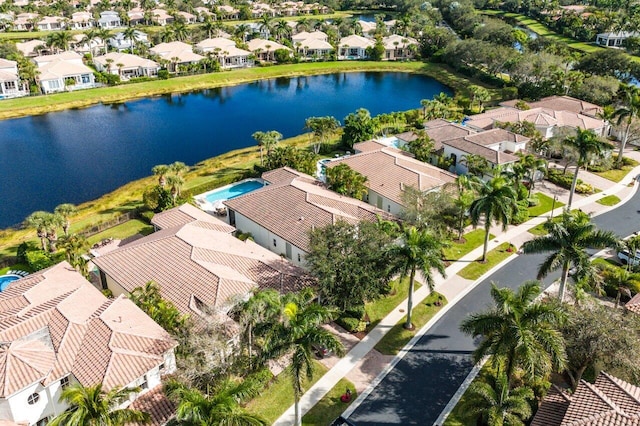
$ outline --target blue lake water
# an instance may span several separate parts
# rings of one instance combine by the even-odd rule
[[[35,210],[51,210],[60,203],[79,203],[96,198],[128,182],[151,174],[153,165],[182,161],[190,165],[234,149],[255,145],[251,135],[255,131],[279,130],[286,138],[302,133],[305,119],[312,116],[332,115],[342,122],[345,116],[360,107],[367,108],[373,115],[420,107],[420,100],[433,97],[441,92],[452,94],[450,89],[428,77],[403,73],[341,73],[317,76],[273,79],[236,86],[149,98],[112,105],[99,105],[84,109],[65,111],[36,116],[0,121],[0,228],[17,224]]]

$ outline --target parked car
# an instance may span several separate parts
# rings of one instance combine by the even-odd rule
[[[356,424],[340,416],[335,420],[332,422],[330,426],[356,426]]]
[[[636,266],[640,265],[640,251],[637,251],[635,257],[632,257],[628,250],[622,250],[617,253],[617,255],[620,261],[623,265],[631,264],[631,266]]]
[[[314,350],[316,356],[320,359],[330,355],[331,351],[325,347],[321,346],[313,346],[313,350]]]

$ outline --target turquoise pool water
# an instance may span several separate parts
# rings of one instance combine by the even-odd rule
[[[232,199],[263,187],[264,185],[261,181],[253,180],[249,180],[247,181],[239,182],[235,184],[215,190],[205,195],[205,199],[212,204],[222,199],[222,201]]]
[[[20,276],[14,275],[2,275],[4,276],[0,276],[0,291],[4,291],[9,284],[10,283],[17,280],[21,278]]]

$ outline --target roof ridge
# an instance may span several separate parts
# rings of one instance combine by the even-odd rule
[[[596,386],[590,383],[583,380],[584,384],[597,396],[604,402],[608,405],[615,411],[621,414],[626,414],[623,409],[616,404],[610,397]]]
[[[629,392],[625,387],[621,386],[621,384],[616,380],[621,380],[616,378],[605,372],[601,372],[601,374],[615,386],[632,399],[636,401],[640,406],[640,399]],[[633,385],[631,386],[633,386],[637,388],[637,386]],[[627,384],[631,385],[630,383]]]

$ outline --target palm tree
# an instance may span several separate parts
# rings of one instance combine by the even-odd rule
[[[460,175],[456,177],[454,184],[458,195],[454,201],[454,203],[458,216],[458,240],[462,240],[462,235],[464,228],[465,216],[473,201],[474,194],[481,182],[477,177],[468,175]]]
[[[484,380],[474,380],[465,394],[465,400],[462,407],[465,417],[476,424],[479,417],[484,424],[495,426],[524,426],[526,421],[532,414],[530,402],[535,396],[533,390],[527,387],[518,387],[510,390],[508,377],[502,374],[495,377],[491,376]]]
[[[87,266],[87,260],[82,256],[89,251],[90,245],[85,237],[79,234],[69,235],[67,234],[61,238],[60,244],[61,248],[65,250],[65,255],[69,264],[80,271],[85,277],[88,275]]]
[[[173,31],[175,38],[179,41],[184,41],[188,39],[189,37],[190,31],[186,25],[181,22],[177,22],[173,24]]]
[[[243,334],[247,342],[250,369],[252,364],[254,340],[254,328],[260,324],[262,324],[270,318],[273,318],[278,313],[274,312],[278,309],[279,297],[278,292],[272,289],[256,291],[247,301],[238,304],[234,309],[238,314],[240,324],[243,329]]]
[[[504,230],[506,230],[514,213],[518,207],[517,202],[517,195],[507,179],[502,176],[496,176],[490,180],[481,184],[478,190],[480,196],[470,205],[470,216],[473,226],[477,227],[482,217],[484,219],[485,235],[482,262],[486,261],[487,252],[491,226],[495,222],[502,224]]]
[[[567,204],[567,210],[571,209],[572,202],[578,178],[580,167],[586,166],[593,156],[601,156],[605,150],[611,147],[608,143],[604,142],[591,130],[583,130],[579,128],[576,128],[576,135],[567,138],[563,141],[565,145],[567,145],[575,150],[577,155],[576,163],[576,167],[570,191],[569,200]]]
[[[563,337],[557,327],[564,321],[564,312],[555,305],[534,300],[542,292],[537,281],[527,281],[515,292],[509,288],[499,288],[492,282],[491,295],[495,306],[485,312],[471,314],[461,323],[461,331],[475,337],[481,337],[480,344],[473,354],[476,363],[488,356],[492,356],[491,361],[495,369],[500,373],[505,375],[510,384],[513,380],[516,368],[521,368],[529,379],[548,375],[555,368],[557,372],[564,366],[566,357]]]
[[[531,197],[531,193],[534,188],[535,176],[536,172],[546,173],[546,167],[547,163],[544,159],[539,158],[532,154],[527,154],[523,155],[520,155],[520,159],[518,162],[522,167],[529,182],[528,197]]]
[[[176,204],[177,198],[180,194],[181,188],[184,183],[184,179],[178,175],[173,174],[166,177],[168,178],[166,180],[169,186],[174,205]]]
[[[523,244],[522,249],[525,254],[544,253],[551,253],[539,267],[538,279],[545,278],[549,273],[562,268],[562,273],[559,291],[559,301],[564,301],[569,271],[572,266],[582,270],[588,263],[589,254],[585,251],[590,248],[598,248],[613,247],[618,244],[618,239],[613,232],[597,230],[587,214],[579,210],[574,212],[564,211],[560,222],[550,221],[546,222],[544,226],[548,233],[547,235],[538,237]]]
[[[624,102],[623,106],[619,108],[613,113],[613,117],[617,117],[617,124],[618,126],[625,122],[623,137],[620,146],[618,156],[616,160],[616,167],[619,168],[623,160],[624,149],[628,141],[633,121],[640,116],[640,89],[635,86],[627,86],[623,92]]]
[[[90,29],[83,32],[84,36],[82,40],[83,43],[87,43],[89,47],[89,52],[91,60],[92,62],[93,60],[93,56],[94,54],[92,45],[95,39],[98,38],[98,34],[96,30],[94,29]]]
[[[472,97],[471,102],[471,107],[473,107],[473,104],[477,102],[478,106],[479,112],[483,112],[483,103],[487,102],[491,100],[491,96],[488,90],[481,86],[476,85],[472,85],[467,88],[471,93]]]
[[[249,385],[243,382],[237,383],[229,379],[225,379],[216,385],[209,394],[203,394],[198,390],[188,388],[178,382],[169,382],[166,391],[169,397],[178,402],[175,421],[170,424],[189,426],[231,425],[236,426],[264,426],[268,424],[262,417],[246,412],[240,405],[240,401],[248,397],[250,392]]]
[[[409,277],[409,286],[407,310],[407,317],[404,327],[409,330],[413,329],[411,318],[413,299],[414,282],[417,270],[419,271],[432,292],[435,285],[432,272],[432,268],[436,269],[442,277],[446,278],[445,264],[442,260],[442,250],[444,246],[441,240],[425,229],[419,230],[413,226],[404,230],[402,243],[391,248],[391,257],[397,259],[398,263],[396,267],[402,278]]]
[[[184,173],[189,170],[189,167],[183,162],[177,161],[168,166],[170,172],[178,176],[183,176]]]
[[[59,215],[63,218],[64,222],[62,226],[64,234],[69,235],[70,220],[68,219],[79,211],[76,206],[72,204],[68,203],[64,203],[59,205],[55,208],[54,213]]]
[[[152,168],[152,173],[156,176],[158,176],[158,183],[160,187],[164,187],[166,184],[166,176],[169,172],[169,170],[170,170],[168,165],[160,164],[161,165],[157,165]]]
[[[151,420],[148,413],[127,408],[121,409],[115,408],[127,401],[131,393],[136,392],[138,389],[122,388],[114,388],[107,392],[102,389],[102,384],[86,387],[79,383],[69,386],[61,392],[60,400],[69,405],[68,409],[51,420],[48,424],[52,426],[83,426],[87,425],[108,426],[118,426],[132,422],[147,423]]]
[[[287,353],[291,353],[291,363],[288,369],[291,376],[294,395],[295,417],[295,426],[301,425],[299,400],[303,392],[302,380],[304,376],[310,379],[313,374],[313,357],[314,347],[322,347],[339,355],[343,355],[344,349],[339,339],[333,334],[321,326],[332,319],[335,311],[314,302],[314,293],[308,289],[297,293],[291,293],[280,296],[280,306],[279,315],[265,333],[263,357],[267,359],[273,359]]]
[[[265,37],[269,37],[272,31],[273,23],[272,24],[273,19],[267,14],[263,14],[260,19],[259,24],[260,31],[264,32]]]
[[[248,24],[240,24],[235,27],[234,31],[234,35],[240,39],[243,43],[247,41],[246,40],[247,35],[251,33],[251,29]]]
[[[27,227],[35,228],[37,233],[38,238],[40,238],[41,246],[42,250],[45,251],[47,250],[47,233],[46,226],[47,218],[50,213],[43,211],[36,211],[30,215],[25,219],[24,224]]]
[[[133,54],[134,53],[134,49],[136,42],[136,36],[137,30],[131,27],[126,27],[123,32],[123,36],[124,38],[129,40],[131,45],[130,49],[130,53]]]
[[[96,32],[97,38],[101,39],[104,52],[106,55],[107,49],[107,41],[111,38],[111,34],[109,30],[101,28],[102,29],[97,29]]]

